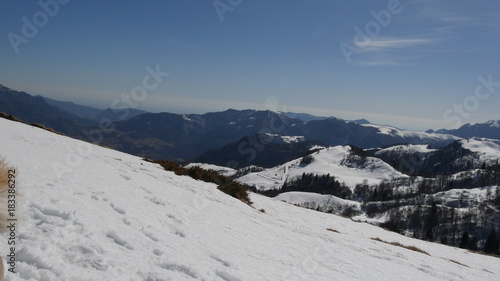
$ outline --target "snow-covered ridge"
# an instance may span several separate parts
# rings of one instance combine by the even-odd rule
[[[356,184],[360,183],[365,179],[371,184],[377,184],[384,180],[407,176],[397,171],[388,164],[378,158],[370,157],[366,157],[365,164],[363,167],[352,167],[342,161],[351,155],[351,146],[337,146],[335,147],[325,148],[312,154],[313,159],[311,163],[306,165],[301,164],[301,158],[286,163],[270,169],[260,172],[247,174],[237,180],[250,185],[255,185],[259,190],[280,189],[286,181],[296,179],[304,173],[311,173],[321,175],[325,175],[329,174],[336,177],[338,181],[345,183],[349,187],[354,188]]]
[[[279,138],[282,142],[290,144],[291,143],[296,143],[305,141],[305,137],[303,136],[282,136],[278,134],[265,133],[264,135],[273,138]]]
[[[237,170],[227,167],[220,166],[211,164],[199,163],[191,163],[187,165],[184,167],[189,168],[195,166],[197,166],[203,169],[208,170],[214,170],[218,172],[219,174],[230,177],[231,176],[233,176],[237,171]]]
[[[448,140],[450,141],[460,139],[457,137],[452,135],[446,134],[431,133],[412,131],[403,130],[398,128],[386,125],[366,124],[361,124],[362,126],[369,127],[377,128],[379,130],[379,134],[395,136],[414,141],[419,139],[436,140]]]
[[[500,128],[500,120],[490,120],[485,123],[486,124],[492,127]]]
[[[336,216],[308,210],[258,195],[252,194],[253,208],[217,190],[215,185],[176,175],[140,158],[51,133],[31,126],[0,119],[0,155],[19,170],[18,182],[23,191],[18,206],[23,208],[24,216],[16,233],[16,274],[7,272],[5,280],[65,280],[145,280],[149,281],[170,280],[214,280],[219,281],[266,280],[278,281],[319,280],[498,280],[500,269],[496,258],[471,253],[463,250],[409,238],[369,225]],[[429,253],[428,255],[376,241],[370,238],[417,247]],[[0,252],[4,258],[8,253],[7,234],[1,236]]]
[[[323,212],[340,214],[344,212],[349,209],[356,211],[361,211],[361,204],[355,201],[347,200],[331,195],[327,195],[314,193],[304,192],[286,192],[278,195],[274,199],[287,202],[288,203],[298,205],[302,207],[315,210],[319,210]]]
[[[437,150],[438,149],[433,149],[428,147],[430,146],[426,144],[416,145],[410,144],[406,144],[404,145],[397,145],[382,149],[381,149],[375,154],[379,154],[382,152],[391,151],[396,152],[417,153],[431,153]]]
[[[478,153],[481,159],[492,163],[496,162],[500,157],[500,140],[491,139],[474,137],[475,138],[465,139],[460,141],[463,147],[472,151]]]

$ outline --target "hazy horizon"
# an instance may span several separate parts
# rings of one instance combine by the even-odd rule
[[[196,114],[225,110],[229,108],[286,111],[336,117],[348,120],[362,119],[410,130],[421,130],[456,127],[466,123],[480,123],[499,118],[500,84],[499,50],[500,44],[500,3],[492,0],[470,1],[419,0],[351,1],[336,2],[321,0],[311,3],[300,1],[249,1],[239,0],[146,2],[42,0],[35,2],[5,2],[0,12],[4,22],[0,29],[5,42],[0,45],[0,83],[12,89],[93,107],[107,108],[123,96],[139,95],[133,105],[145,111]]]

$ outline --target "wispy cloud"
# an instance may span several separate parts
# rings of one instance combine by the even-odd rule
[[[455,29],[474,26],[481,27],[500,27],[497,14],[498,4],[496,1],[483,1],[483,3],[479,4],[474,1],[465,1],[429,0],[413,0],[411,3],[418,19],[425,23],[437,25],[434,30],[438,32],[449,31]]]
[[[433,44],[434,40],[421,37],[419,38],[409,38],[387,37],[382,37],[380,38],[375,38],[357,45],[363,53],[356,62],[357,65],[369,67],[380,66],[398,66],[415,64],[415,59],[416,59],[414,47]]]
[[[371,61],[363,61],[357,62],[358,65],[365,66],[399,66],[404,64],[393,60],[373,60]]]
[[[198,48],[194,45],[187,43],[177,40],[173,39],[170,39],[169,41],[175,44],[176,44],[186,47],[194,49]]]
[[[420,45],[427,45],[432,43],[432,40],[428,39],[420,38],[401,38],[388,37],[384,38],[376,38],[356,45],[365,51],[381,51],[391,49],[398,49],[409,48]]]
[[[471,17],[461,16],[449,16],[439,19],[443,22],[457,23],[474,22],[475,20],[475,19]]]

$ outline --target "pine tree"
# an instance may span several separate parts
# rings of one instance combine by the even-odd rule
[[[484,248],[484,252],[487,253],[492,254],[496,254],[496,255],[500,254],[500,242],[497,236],[495,229],[492,229],[486,240]]]
[[[478,251],[477,250],[478,239],[476,235],[474,235],[470,240],[467,248],[470,250],[474,251]]]
[[[466,248],[468,247],[469,241],[469,235],[467,231],[465,231],[462,236],[459,246],[459,248],[467,249]]]
[[[428,241],[433,241],[434,239],[433,240],[433,235],[432,228],[429,227],[425,234],[424,239]]]

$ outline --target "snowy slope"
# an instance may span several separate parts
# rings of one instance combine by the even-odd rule
[[[463,147],[472,151],[478,154],[481,160],[481,161],[485,161],[489,164],[495,164],[499,158],[500,152],[500,140],[489,139],[485,138],[479,138],[476,137],[460,141]]]
[[[203,169],[208,170],[214,170],[218,172],[219,174],[230,177],[231,176],[233,176],[237,171],[237,170],[227,167],[220,166],[211,164],[199,163],[191,163],[187,165],[184,167],[188,168],[192,167],[197,166]]]
[[[355,210],[361,212],[361,203],[355,201],[347,200],[332,195],[328,195],[306,192],[287,192],[279,194],[274,199],[301,206],[305,208],[331,213],[340,214],[349,208]]]
[[[363,167],[351,167],[341,163],[344,158],[350,155],[351,146],[337,146],[323,149],[313,154],[314,160],[309,165],[300,165],[301,159],[296,159],[279,166],[260,172],[248,174],[238,179],[238,181],[251,185],[255,185],[259,189],[264,190],[281,188],[285,181],[294,179],[300,176],[304,173],[312,173],[320,175],[324,175],[329,174],[336,177],[338,181],[343,182],[348,186],[352,188],[366,178],[369,184],[377,184],[384,180],[401,177],[406,177],[406,175],[402,174],[380,159],[371,157],[366,157],[367,164]]]
[[[139,158],[101,147],[91,145],[22,124],[0,119],[0,154],[18,169],[18,182],[23,194],[18,206],[24,208],[24,218],[16,233],[16,274],[8,273],[5,280],[149,280],[216,280],[220,281],[261,280],[499,280],[500,274],[499,259],[471,253],[463,250],[404,237],[367,224],[358,223],[336,216],[308,210],[253,194],[254,209],[218,191],[214,185],[177,176]],[[370,239],[370,237],[415,246],[429,253],[428,255]],[[5,258],[7,251],[7,233],[0,236],[0,252]],[[327,227],[339,232],[328,231]]]
[[[403,145],[397,145],[378,150],[375,155],[378,155],[382,153],[392,152],[401,153],[420,153],[424,154],[427,153],[431,153],[437,150],[438,149],[433,149],[429,148],[427,144],[414,145],[412,144],[407,144]]]
[[[450,141],[456,140],[461,138],[448,134],[428,133],[424,132],[410,131],[399,129],[391,126],[385,125],[379,125],[368,123],[370,124],[361,124],[362,126],[369,127],[377,128],[380,132],[377,134],[385,135],[389,135],[404,138],[407,142],[415,144],[420,143],[425,144],[423,143],[435,142],[439,143],[443,141]]]

